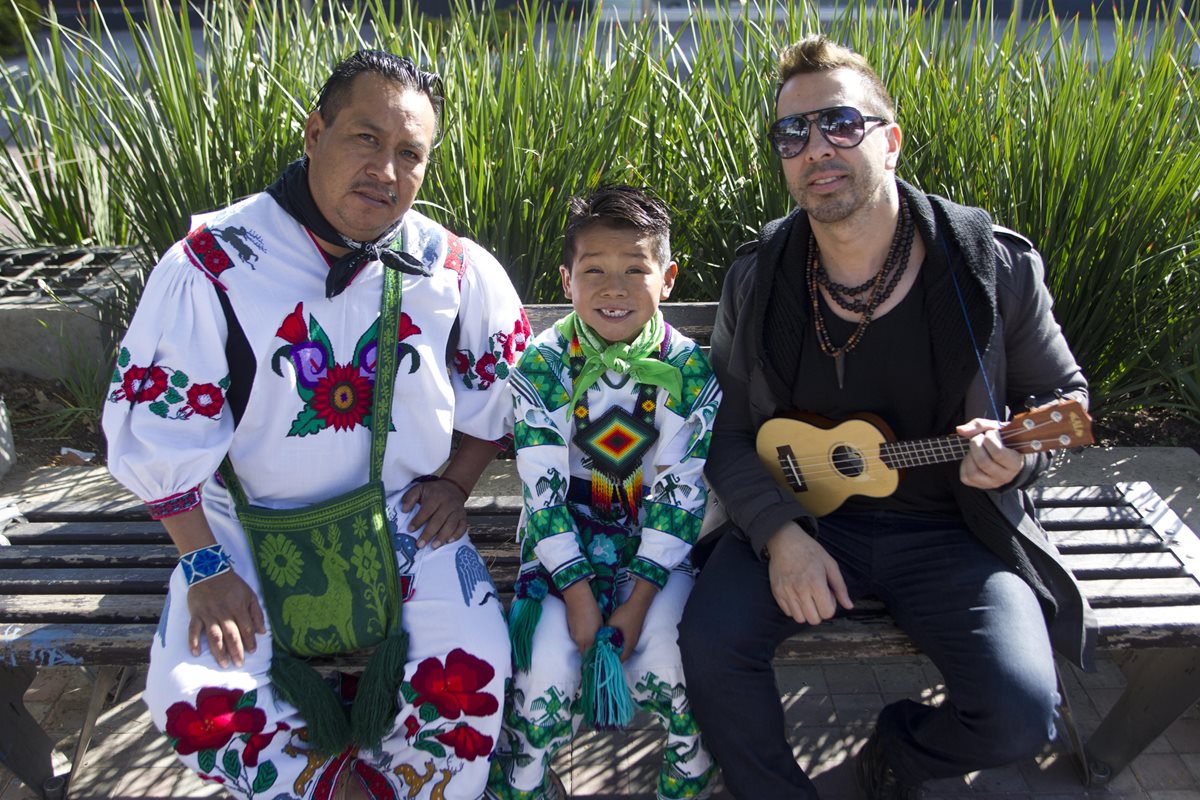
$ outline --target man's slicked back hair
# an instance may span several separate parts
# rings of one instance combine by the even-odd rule
[[[582,232],[598,227],[620,230],[630,230],[653,238],[653,251],[659,262],[659,270],[665,270],[671,262],[670,249],[671,216],[665,204],[642,189],[624,184],[602,187],[584,197],[572,197],[569,201],[568,216],[564,230],[563,263],[569,271],[573,266],[578,237]]]
[[[828,72],[838,69],[846,69],[856,72],[863,78],[869,97],[878,106],[872,112],[885,117],[891,121],[895,121],[895,104],[879,76],[863,56],[817,33],[784,48],[780,55],[778,66],[778,82],[776,92],[776,103],[784,84],[793,76],[798,75]]]
[[[355,52],[336,65],[320,91],[316,103],[316,109],[326,124],[332,124],[336,116],[349,100],[353,81],[361,74],[374,74],[391,81],[404,88],[424,94],[429,100],[435,113],[436,126],[434,141],[438,142],[444,100],[442,79],[436,74],[419,68],[412,59],[396,55],[385,51],[364,49]]]

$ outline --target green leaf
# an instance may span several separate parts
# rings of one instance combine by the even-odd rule
[[[253,792],[257,794],[265,791],[271,787],[275,782],[279,773],[271,761],[265,761],[260,764],[257,770],[257,773],[252,785]]]
[[[439,759],[446,757],[446,750],[441,744],[435,741],[423,740],[418,740],[413,742],[413,748],[427,752]]]
[[[179,388],[183,388],[187,386],[189,382],[189,378],[187,374],[180,370],[175,370],[170,377],[170,383]]]
[[[209,749],[200,751],[197,756],[199,769],[203,772],[207,773],[211,773],[215,767],[216,763],[216,750]]]
[[[163,397],[164,401],[170,404],[175,404],[183,401],[183,396],[173,388],[170,388]]]
[[[320,417],[312,407],[305,407],[293,422],[288,435],[291,436],[304,436],[317,433],[327,427],[325,420]]]
[[[401,685],[401,693],[406,703],[411,705],[418,695],[417,691],[407,682],[403,682]]]
[[[169,406],[167,403],[160,401],[154,401],[148,405],[148,410],[161,417],[166,418],[169,412]]]
[[[121,347],[117,360],[117,364],[121,367],[125,367],[128,366],[131,360],[131,355],[129,350],[125,347]]]
[[[241,763],[239,753],[231,748],[227,748],[224,752],[222,759],[222,769],[230,777],[235,778],[239,776],[241,772]]]
[[[434,704],[430,703],[423,703],[419,709],[418,714],[422,722],[428,723],[440,718],[440,714]]]
[[[231,384],[231,380],[228,374],[218,382],[218,386],[224,390],[228,390]]]
[[[498,378],[503,379],[507,378],[510,370],[508,364],[502,358],[497,361],[495,367],[496,373]]]
[[[255,706],[257,698],[257,690],[255,689],[250,690],[250,691],[243,693],[236,703],[235,706],[235,710]]]

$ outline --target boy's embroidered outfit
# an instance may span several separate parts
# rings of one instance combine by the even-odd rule
[[[523,356],[511,380],[515,416],[514,437],[525,502],[519,529],[523,561],[509,620],[517,667],[489,784],[489,798],[548,798],[547,769],[555,753],[575,735],[583,715],[580,705],[581,657],[568,629],[562,591],[577,581],[588,579],[605,619],[631,594],[635,578],[649,581],[660,589],[649,608],[637,647],[622,668],[636,705],[659,716],[669,732],[657,791],[660,798],[694,798],[704,792],[716,767],[702,743],[685,695],[676,628],[694,577],[688,556],[701,524],[707,493],[702,474],[720,393],[706,357],[694,342],[662,323],[660,314],[647,325],[655,337],[649,358],[619,358],[587,347],[590,331],[571,315],[539,336]]]
[[[380,747],[321,758],[309,748],[306,721],[274,691],[268,674],[273,648],[269,632],[239,668],[220,669],[204,643],[199,657],[188,652],[187,584],[182,568],[175,570],[153,649],[144,700],[184,764],[239,797],[328,798],[341,772],[349,770],[377,797],[476,799],[484,789],[490,753],[500,729],[502,689],[510,670],[509,646],[494,586],[468,537],[437,549],[417,549],[399,498],[417,479],[437,471],[449,456],[453,429],[487,440],[502,437],[510,400],[502,385],[528,338],[529,326],[506,273],[488,252],[410,209],[402,219],[403,291],[396,341],[398,367],[390,415],[378,414],[372,403],[385,266],[378,258],[367,258],[343,290],[327,298],[328,260],[309,233],[268,194],[261,193],[206,218],[155,267],[120,351],[104,415],[111,471],[162,517],[200,507],[235,570],[261,599],[260,579],[295,590],[292,607],[310,644],[341,635],[345,620],[321,617],[350,582],[387,574],[383,559],[396,558],[408,647],[398,712]],[[227,454],[251,504],[278,509],[305,507],[365,484],[374,424],[391,425],[381,473],[393,552],[380,552],[367,538],[336,553],[337,531],[311,531],[319,550],[328,552],[314,578],[288,535],[267,537],[273,556],[258,574],[229,494],[212,476]],[[348,700],[354,688],[344,680],[343,694]]]

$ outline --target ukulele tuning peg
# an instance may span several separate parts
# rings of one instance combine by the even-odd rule
[[[1031,394],[1026,399],[1024,402],[1025,409],[1028,411],[1035,409],[1038,405],[1038,400],[1036,396]]]
[[[1060,401],[1065,399],[1066,394],[1061,387],[1054,390],[1054,395],[1056,399]]]

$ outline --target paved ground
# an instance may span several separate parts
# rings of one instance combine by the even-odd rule
[[[776,670],[797,755],[827,799],[857,797],[851,766],[877,712],[885,704],[903,696],[937,702],[942,696],[941,678],[926,658],[915,657],[813,666],[784,666]],[[929,796],[951,798],[1034,798],[1052,800],[1097,796],[1165,800],[1200,800],[1200,706],[1192,708],[1106,788],[1090,791],[1081,785],[1070,748],[1061,738],[1028,762],[928,785]],[[138,695],[142,675],[135,676],[101,718],[95,739],[73,787],[72,798],[163,798],[215,796],[220,792],[177,767],[165,742],[151,727]],[[573,798],[652,798],[662,736],[647,719],[625,733],[583,734],[557,764]],[[1146,479],[1193,530],[1200,529],[1200,455],[1188,449],[1091,449],[1075,456],[1046,481],[1062,485]],[[90,681],[81,668],[44,669],[25,697],[27,705],[57,743],[64,772],[90,695]],[[85,468],[59,468],[0,485],[0,496],[15,496],[25,506],[88,498],[88,502],[124,504],[123,495],[98,471]],[[1085,737],[1117,699],[1125,681],[1112,660],[1102,660],[1096,673],[1082,674],[1069,667],[1062,674],[1072,715]],[[0,800],[25,800],[37,797],[0,767]],[[483,482],[482,493],[509,494],[511,489],[496,478]]]

